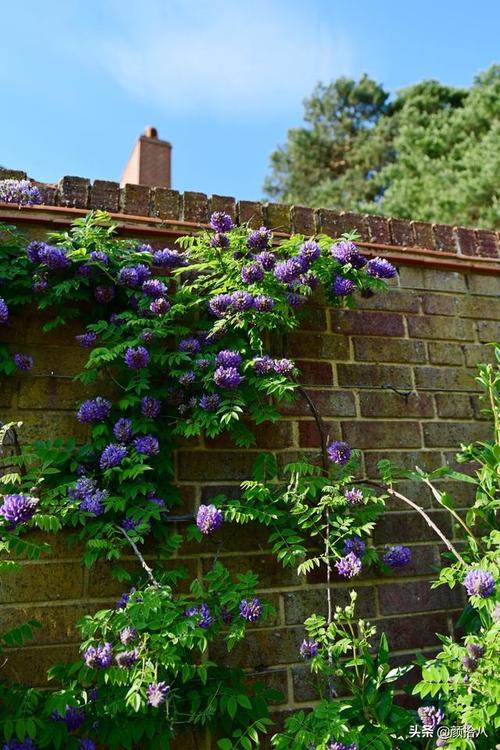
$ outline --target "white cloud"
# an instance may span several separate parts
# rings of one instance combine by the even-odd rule
[[[326,81],[342,74],[349,74],[352,67],[352,49],[349,38],[340,30],[322,28],[320,15],[314,11],[314,2],[281,0],[130,0],[112,4],[113,30],[98,46],[97,53],[105,66],[118,83],[133,95],[155,104],[172,113],[201,112],[235,118],[254,118],[284,110],[294,109],[320,79]]]

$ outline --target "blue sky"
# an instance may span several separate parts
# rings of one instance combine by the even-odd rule
[[[37,180],[54,181],[65,174],[118,180],[132,146],[146,124],[157,126],[160,136],[173,143],[173,187],[182,190],[198,190],[250,199],[260,198],[271,151],[285,140],[287,129],[301,123],[302,102],[319,80],[327,81],[340,75],[357,77],[365,71],[392,92],[424,78],[435,78],[452,85],[469,86],[474,75],[499,59],[500,2],[494,0],[300,0],[43,0],[2,4],[2,65],[0,71],[0,164],[25,170]]]

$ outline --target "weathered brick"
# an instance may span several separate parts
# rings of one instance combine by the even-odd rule
[[[415,615],[408,617],[385,618],[376,622],[379,632],[385,632],[392,650],[399,650],[420,649],[425,646],[429,646],[440,643],[436,633],[448,635],[448,614],[443,612],[424,615]]]
[[[208,200],[206,194],[199,192],[185,191],[182,197],[183,207],[183,220],[198,223],[207,223],[209,219],[208,210]]]
[[[333,309],[331,312],[331,322],[333,331],[346,334],[353,334],[383,336],[404,336],[404,329],[403,316],[397,313],[370,311],[343,310]]]
[[[321,440],[315,420],[303,420],[298,423],[299,433],[299,446],[306,448],[315,448],[319,449],[321,444]],[[341,438],[341,429],[339,423],[328,422],[324,422],[324,428],[329,440]]]
[[[392,243],[397,245],[406,246],[411,246],[415,244],[414,234],[411,222],[407,220],[392,218],[390,221]]]
[[[487,343],[500,341],[500,322],[492,321],[478,321],[477,326],[478,337],[481,342]]]
[[[436,589],[431,588],[430,581],[406,581],[402,583],[392,583],[378,586],[380,609],[382,615],[399,613],[402,608],[408,612],[424,612],[430,610],[458,609],[465,604],[461,591],[458,587],[453,590],[443,586]]]
[[[307,588],[291,592],[286,592],[282,594],[284,602],[285,622],[288,625],[302,624],[311,613],[327,616],[327,588]],[[356,610],[359,617],[373,617],[376,611],[375,598],[375,592],[373,586],[361,586],[355,587],[351,586],[344,588],[337,586],[331,588],[331,595],[333,606],[347,606],[350,592],[354,587],[358,594],[357,606]]]
[[[495,364],[495,358],[494,347],[487,346],[483,344],[475,345],[468,344],[464,346],[465,354],[465,364],[469,367],[475,367],[481,363],[488,363]]]
[[[304,385],[333,385],[333,374],[332,365],[328,362],[319,362],[303,360],[296,360],[295,363],[299,370],[300,374],[300,382]]]
[[[31,563],[26,562],[22,564],[20,570],[8,576],[4,576],[0,590],[0,602],[5,603],[51,601],[70,599],[81,599],[83,592],[83,568],[80,562],[58,562]]]
[[[258,228],[262,226],[264,222],[263,213],[263,208],[261,202],[249,201],[243,201],[238,201],[237,208],[238,220],[239,224],[248,223],[251,228]]]
[[[438,224],[434,224],[433,227],[434,240],[435,248],[438,250],[448,252],[457,252],[457,243],[452,227],[448,225]]]
[[[385,293],[375,295],[368,298],[358,297],[357,302],[357,308],[367,310],[378,310],[397,311],[419,313],[419,297],[412,291],[405,291],[393,287]]]
[[[82,442],[88,435],[88,427],[78,422],[75,418],[74,412],[69,413],[61,412],[50,412],[46,409],[40,409],[36,411],[20,409],[14,409],[9,412],[9,421],[21,421],[23,425],[20,432],[20,440],[21,444],[28,444],[35,440],[45,439],[49,436],[66,439],[75,438],[78,442]]]
[[[407,418],[411,417],[430,418],[434,417],[434,412],[432,398],[429,394],[411,392],[413,393],[402,394],[391,392],[369,391],[361,391],[359,395],[361,415],[364,417],[392,417]],[[402,429],[407,424],[406,422],[401,424]]]
[[[473,418],[474,414],[473,402],[473,398],[472,394],[447,393],[437,393],[435,396],[438,416],[441,418],[450,419]]]
[[[420,423],[407,421],[359,421],[342,422],[342,431],[344,440],[356,447],[362,449],[377,446],[381,448],[406,448],[419,447],[421,443]]]
[[[227,196],[212,195],[209,200],[209,210],[210,214],[214,212],[223,212],[229,214],[234,221],[236,218],[236,203],[235,198]]]
[[[322,390],[318,389],[310,390],[307,392],[321,415],[325,417],[336,416],[355,416],[356,412],[355,400],[353,394],[349,391],[343,391],[335,389]],[[299,394],[293,402],[288,402],[280,404],[280,412],[289,416],[311,416],[311,410],[306,400]]]
[[[339,238],[343,232],[342,225],[342,221],[339,212],[327,209],[319,209],[316,213],[316,224],[318,233],[326,234],[335,239]]]
[[[4,167],[0,167],[0,180],[12,179],[19,180],[23,180],[27,178],[27,174],[25,171],[6,168]]]
[[[297,574],[295,567],[290,567],[284,568],[273,554],[257,554],[233,555],[224,557],[224,566],[235,576],[243,570],[252,570],[258,577],[259,581],[257,587],[259,589],[267,589],[276,587],[297,586],[301,584],[301,580]],[[212,556],[203,559],[203,570],[206,572],[212,568],[213,562]]]
[[[47,206],[52,206],[57,204],[57,186],[53,184],[46,184],[35,182],[40,192],[41,198],[41,204]]]
[[[495,232],[486,230],[479,230],[476,232],[477,242],[477,254],[482,257],[496,258],[499,257],[499,253],[500,247]]]
[[[384,514],[378,522],[373,533],[374,544],[390,543],[389,544],[427,541],[436,542],[438,537],[422,516],[413,512],[393,512]],[[444,534],[451,535],[451,517],[447,511],[429,511],[428,515]]]
[[[257,454],[247,450],[246,452],[230,451],[188,451],[180,450],[178,456],[178,476],[180,480],[197,481],[195,480],[215,481],[228,479],[241,480],[247,479],[252,474],[252,466]]]
[[[438,423],[428,423],[424,424],[423,429],[425,445],[429,447],[451,447],[458,446],[463,443],[468,443],[480,440],[484,440],[488,438],[490,434],[490,428],[488,424],[465,422],[440,422]]]
[[[70,663],[77,660],[79,656],[79,647],[76,643],[72,645],[66,644],[64,645],[52,645],[44,647],[26,645],[21,649],[11,650],[3,654],[4,661],[2,669],[2,677],[13,682],[32,687],[55,687],[54,681],[48,682],[47,671],[57,663]]]
[[[304,309],[304,316],[300,324],[300,330],[305,331],[318,331],[322,332],[327,330],[327,313],[325,309],[318,307],[309,306]]]
[[[340,215],[340,222],[342,229],[342,233],[350,233],[355,231],[362,241],[370,242],[370,233],[366,221],[366,217],[365,215],[353,212],[342,212]]]
[[[252,688],[255,684],[264,685],[270,690],[280,693],[280,696],[269,700],[270,706],[281,705],[288,702],[288,692],[287,669],[274,668],[267,670],[251,674],[245,677],[245,684]],[[180,746],[178,750],[185,750],[184,746]],[[201,750],[198,747],[192,750]]]
[[[106,180],[95,180],[90,189],[90,209],[98,209],[111,212],[118,212],[119,208],[120,188],[119,183]]]
[[[437,315],[452,316],[459,313],[459,298],[452,295],[444,294],[434,294],[430,293],[421,295],[422,306],[424,314],[431,315]]]
[[[221,638],[211,643],[210,650],[210,658],[225,662],[226,666],[245,668],[261,669],[268,666],[288,664],[296,662],[301,642],[304,636],[304,630],[303,626],[296,628],[281,628],[249,630],[244,640],[236,644],[233,650],[228,655],[226,642]]]
[[[17,381],[12,378],[3,382],[2,381],[0,392],[0,408],[10,409],[12,405],[13,397],[17,391],[18,385]]]
[[[173,190],[163,187],[155,187],[151,188],[150,199],[150,214],[161,219],[172,220],[177,220],[181,218],[181,197],[179,191]]]
[[[58,182],[56,198],[59,206],[64,206],[82,208],[87,208],[89,203],[90,181],[86,178],[70,176],[65,176]]]
[[[120,192],[120,210],[124,213],[132,215],[145,216],[149,216],[150,204],[150,188],[146,186],[126,183]]]
[[[412,384],[411,369],[406,366],[391,366],[356,364],[338,364],[337,369],[339,384],[344,387],[349,386],[370,386],[375,387],[412,389]]]
[[[459,315],[466,317],[485,319],[500,320],[500,282],[499,284],[499,299],[494,302],[489,297],[469,296],[461,297],[459,307]]]
[[[477,255],[477,240],[475,230],[463,227],[456,227],[455,232],[458,242],[459,251],[461,255],[472,256]]]
[[[409,336],[417,338],[444,339],[447,340],[473,340],[474,336],[473,327],[471,321],[457,318],[451,318],[443,316],[437,316],[430,317],[423,315],[419,316],[408,316],[408,324]]]
[[[274,424],[267,423],[259,425],[248,424],[247,426],[254,435],[256,440],[254,447],[266,449],[288,447],[293,441],[291,422],[280,421]],[[210,449],[215,448],[234,448],[234,438],[226,432],[217,437],[205,439],[205,446]]]
[[[296,357],[316,359],[341,360],[348,360],[350,356],[349,343],[346,337],[342,335],[329,335],[298,331],[288,334],[287,339],[287,351],[290,356]]]
[[[413,221],[411,223],[415,239],[415,244],[424,249],[433,250],[435,249],[434,240],[434,236],[432,230],[432,224],[427,222]]]
[[[415,369],[415,374],[417,389],[453,391],[477,391],[479,386],[474,382],[475,373],[462,368],[448,367],[417,367]]]
[[[449,365],[463,365],[463,347],[458,344],[454,344],[438,342],[428,342],[429,360],[432,364]]]
[[[301,206],[292,206],[291,210],[292,232],[310,236],[314,234],[316,230],[315,225],[315,217],[313,209]]]
[[[435,290],[441,292],[445,290],[450,293],[463,293],[467,292],[465,277],[462,273],[451,271],[445,271],[402,266],[399,275],[401,287],[406,288]]]
[[[377,465],[380,460],[389,460],[396,466],[406,470],[413,469],[418,466],[425,471],[431,471],[437,468],[441,465],[441,455],[439,451],[385,451],[372,450],[364,452],[364,457],[367,477],[375,478],[379,476]]]
[[[382,340],[379,338],[371,338],[363,336],[359,338],[354,338],[355,359],[363,361],[384,362],[410,362],[421,363],[426,361],[426,357],[425,344],[420,341],[414,341],[403,339],[390,339]]]
[[[482,275],[480,274],[471,274],[468,278],[469,289],[472,294],[487,295],[498,297],[500,293],[500,283],[499,276],[495,274]]]
[[[47,603],[39,604],[30,603],[23,606],[10,607],[2,606],[2,628],[7,629],[15,628],[22,622],[35,620],[42,626],[33,630],[33,638],[29,644],[43,645],[61,643],[80,642],[81,635],[76,626],[80,619],[86,614],[93,614],[100,606],[83,601],[77,604],[62,604],[50,607]]]
[[[382,216],[369,215],[365,217],[371,242],[386,244],[391,244],[391,237],[389,221],[387,218]]]
[[[52,377],[36,377],[38,378],[21,381],[18,403],[20,409],[66,410],[73,409],[83,400],[98,395],[105,395],[101,389],[95,387],[89,388],[70,380]]]
[[[282,232],[289,232],[291,229],[290,208],[288,205],[276,203],[269,203],[264,205],[264,209],[265,225],[274,230]]]

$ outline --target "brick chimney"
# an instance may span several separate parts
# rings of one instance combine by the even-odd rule
[[[171,188],[171,155],[172,147],[170,143],[159,139],[157,130],[153,127],[146,127],[144,135],[140,136],[136,142],[120,180],[122,187],[125,183]]]

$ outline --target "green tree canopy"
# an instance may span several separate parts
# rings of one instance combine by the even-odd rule
[[[358,81],[340,78],[327,85],[319,84],[305,103],[304,126],[289,130],[286,144],[271,154],[271,173],[263,187],[270,198],[292,203],[385,214],[422,220],[496,228],[500,228],[500,200],[498,186],[500,175],[500,64],[478,75],[469,89],[458,89],[433,81],[425,81],[400,91],[392,101],[381,85],[365,76]]]

